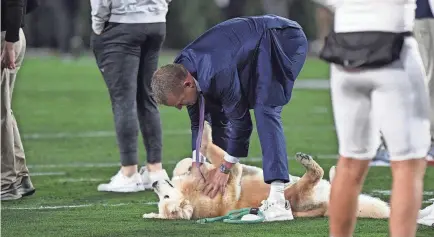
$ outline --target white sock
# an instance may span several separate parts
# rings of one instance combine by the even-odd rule
[[[284,183],[281,181],[274,181],[271,183],[271,187],[268,199],[270,200],[281,201],[285,201],[284,190]]]

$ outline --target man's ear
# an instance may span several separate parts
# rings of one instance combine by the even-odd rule
[[[189,80],[185,80],[187,81],[184,81],[183,86],[186,88],[195,88],[196,85],[195,85],[194,81]]]
[[[187,80],[183,82],[183,86],[186,88],[191,87],[191,84],[193,84],[189,81]]]
[[[184,82],[184,87],[193,88],[197,87],[196,86],[196,85],[193,78],[191,74],[188,74]]]

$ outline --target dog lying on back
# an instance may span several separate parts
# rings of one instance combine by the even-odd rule
[[[158,208],[159,212],[144,214],[142,218],[181,219],[191,219],[208,218],[226,215],[229,211],[242,208],[257,207],[261,206],[261,201],[267,199],[270,187],[263,179],[262,168],[236,163],[232,168],[227,186],[224,194],[219,194],[212,199],[201,193],[204,184],[203,179],[191,174],[193,160],[189,157],[179,161],[173,172],[172,180],[160,180],[153,183],[154,191],[159,197]],[[291,176],[291,182],[285,187],[285,199],[289,200],[294,217],[315,217],[328,216],[328,208],[331,183],[323,178],[324,171],[311,156],[301,153],[296,153],[296,160],[307,169],[303,177]],[[212,163],[207,162],[200,168],[205,178],[208,172],[217,167],[224,161],[224,151],[212,143],[211,128],[206,122],[202,139],[201,153]],[[390,209],[387,203],[377,198],[362,194],[358,198],[358,217],[371,218],[389,218]],[[332,181],[335,171],[335,166],[330,169],[330,178]]]

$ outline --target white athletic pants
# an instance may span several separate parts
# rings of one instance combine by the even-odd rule
[[[400,60],[395,62],[380,69],[367,70],[352,72],[344,70],[338,65],[331,65],[331,89],[332,103],[336,129],[339,143],[339,152],[341,156],[357,159],[371,159],[375,156],[380,140],[378,130],[382,132],[390,154],[390,159],[395,161],[419,158],[424,158],[428,151],[430,144],[429,100],[426,76],[416,40],[412,37],[406,37],[402,51]]]
[[[427,76],[428,85],[430,97],[430,101],[431,107],[430,105],[431,137],[434,137],[434,19],[430,18],[426,18],[424,19],[417,19],[415,23],[414,34],[419,46],[419,49]]]

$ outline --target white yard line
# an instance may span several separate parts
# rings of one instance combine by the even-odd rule
[[[6,207],[0,208],[3,210],[38,210],[57,209],[68,209],[81,208],[99,206],[112,207],[129,205],[136,204],[138,203],[119,203],[117,204],[92,204],[72,205],[67,205],[51,206],[47,206],[27,207]],[[155,202],[148,202],[144,203],[139,203],[139,205],[156,205],[159,203]]]
[[[58,182],[61,183],[67,182],[68,183],[85,182],[97,182],[106,181],[106,179],[89,178],[64,178],[62,179],[55,180]]]
[[[31,176],[61,176],[66,175],[66,172],[33,172],[32,171]]]
[[[26,166],[30,169],[45,168],[89,168],[112,167],[116,167],[120,166],[120,163],[116,162],[103,162],[101,163],[75,163],[53,164],[38,164],[28,165]],[[337,159],[338,155],[330,154],[321,154],[314,157],[317,159]],[[249,158],[243,158],[242,161],[245,162],[258,162],[262,161],[262,157],[251,157]],[[162,162],[165,164],[173,165],[178,163],[182,158],[177,158],[179,159],[172,159]],[[289,156],[288,160],[293,160],[294,158]]]
[[[73,133],[69,132],[51,133],[31,133],[22,135],[23,139],[30,140],[56,139],[63,138],[95,138],[114,137],[115,135],[114,131],[106,131],[103,130],[99,131],[92,131]],[[319,131],[330,130],[330,131],[335,130],[334,126],[330,125],[318,126],[305,126],[291,125],[291,127],[283,127],[284,131],[305,130],[315,130]],[[179,130],[163,130],[163,135],[173,136],[174,135],[187,135],[192,134],[190,130],[181,129]],[[317,109],[315,113],[323,113],[321,109]],[[256,129],[254,127],[252,132],[256,133]]]
[[[391,190],[372,190],[371,193],[376,194],[378,194],[390,196],[391,194]],[[432,196],[434,195],[434,191],[425,191],[424,190],[423,195]]]
[[[98,130],[94,131],[74,132],[65,132],[43,133],[38,132],[34,133],[26,133],[22,134],[23,139],[32,140],[50,139],[63,138],[89,138],[112,137],[116,136],[114,130]],[[305,130],[335,130],[334,125],[316,125],[312,126],[298,125],[292,125],[288,127],[284,127],[284,131]],[[163,135],[186,135],[191,134],[190,129],[163,129]],[[322,106],[315,106],[306,112],[313,114],[322,114],[329,113],[329,108]],[[252,132],[256,132],[256,128],[254,127]]]
[[[111,137],[115,136],[115,135],[114,131],[89,131],[87,132],[71,133],[67,132],[55,133],[39,133],[23,134],[23,138],[26,139],[31,140],[29,139],[36,140],[46,139],[63,138],[90,138],[107,137]],[[178,135],[191,134],[190,130],[168,130],[163,132],[164,135]]]
[[[73,205],[69,205],[47,206],[37,206],[31,207],[33,206],[21,207],[2,207],[1,210],[40,210],[61,209],[69,209],[82,208],[99,206],[112,207],[130,205],[137,205],[137,203],[119,203],[115,204],[89,204]],[[374,190],[368,194],[373,195],[378,194],[380,193],[384,195],[390,195],[390,190]],[[144,203],[138,203],[138,205],[149,206],[153,206],[158,204],[158,202],[146,202]],[[430,198],[432,199],[424,200],[423,203],[432,203],[434,202],[434,198]],[[426,191],[425,190],[424,195],[433,195],[434,191]]]

